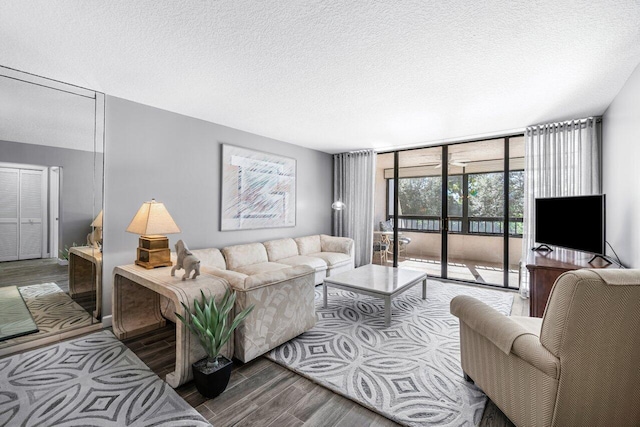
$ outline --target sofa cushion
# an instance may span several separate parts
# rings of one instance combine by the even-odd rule
[[[281,259],[277,262],[293,266],[302,265],[306,265],[312,267],[316,271],[323,271],[327,269],[327,263],[323,259],[316,257],[305,256],[299,255]]]
[[[346,264],[352,262],[351,256],[343,253],[327,252],[319,252],[317,253],[309,254],[310,257],[315,257],[320,258],[326,262],[329,269]]]
[[[237,272],[239,267],[255,264],[268,262],[267,251],[262,243],[252,243],[250,244],[236,245],[223,248],[222,252],[226,261],[226,268]]]
[[[299,255],[309,255],[313,253],[317,253],[322,251],[320,237],[319,235],[313,235],[311,236],[302,237],[294,239],[298,247]]]
[[[219,269],[226,270],[226,263],[224,258],[222,254],[219,249],[215,248],[208,248],[204,249],[190,250],[191,253],[198,258],[201,262],[201,266],[205,266],[214,267]]]
[[[347,254],[351,254],[353,247],[354,243],[353,239],[342,237],[337,237],[326,235],[320,235],[321,245],[321,252],[333,252]]]
[[[263,243],[266,249],[269,261],[280,261],[281,259],[293,257],[298,255],[298,247],[295,241],[291,238],[282,239],[269,241]]]
[[[298,277],[313,274],[313,270],[310,266],[301,265],[292,267],[288,266],[283,269],[265,272],[249,276],[244,283],[244,291],[245,291],[266,286],[271,286],[278,283]]]
[[[274,271],[287,268],[291,268],[290,265],[272,262],[261,262],[263,263],[258,263],[244,266],[236,268],[234,271],[245,274],[249,276],[262,273]]]

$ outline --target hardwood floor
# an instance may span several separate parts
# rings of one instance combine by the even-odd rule
[[[199,394],[192,382],[175,390],[216,427],[232,426],[264,426],[285,427],[308,426],[362,426],[381,427],[399,425],[376,413],[272,362],[262,357],[243,365],[236,361],[227,390],[215,399],[206,399]],[[123,342],[161,378],[174,369],[175,361],[175,326],[171,324],[163,328]],[[16,285],[20,286],[37,283],[53,282],[68,292],[67,266],[58,266],[55,261],[47,259],[0,263],[0,286]],[[489,400],[480,423],[480,427],[514,427],[505,415]],[[511,314],[528,316],[528,301],[515,294]]]
[[[19,287],[21,286],[52,282],[57,284],[64,292],[68,292],[68,267],[59,265],[55,259],[35,259],[32,260],[0,262],[0,287],[15,285]]]
[[[225,392],[213,400],[199,395],[192,382],[175,390],[215,426],[271,426],[275,427],[322,426],[350,426],[367,427],[397,426],[400,425],[295,373],[265,358],[261,357],[243,365],[235,360],[230,382]],[[175,359],[175,326],[170,324],[163,328],[123,342],[161,378],[174,369]],[[515,427],[489,399],[479,426],[484,427]],[[511,313],[517,315],[528,315],[528,301],[515,294]]]
[[[230,382],[225,392],[214,399],[208,399],[200,395],[192,382],[178,388],[177,392],[215,426],[272,426],[276,427],[317,426],[351,426],[372,427],[397,426],[397,424],[281,366],[261,356],[245,365],[235,361]],[[170,324],[163,328],[138,337],[123,341],[140,359],[162,378],[175,367],[175,326]]]
[[[46,258],[48,259],[40,259],[0,262],[0,287],[13,286],[21,287],[46,283],[54,283],[64,292],[68,294],[69,288],[68,266],[59,265],[56,259]],[[0,343],[0,353],[9,355],[13,351],[21,351],[26,342],[38,345],[36,341],[42,341],[45,332],[22,336],[15,342],[8,340]],[[95,292],[88,292],[83,294],[79,294],[72,297],[73,301],[79,305],[92,317],[96,306]],[[56,335],[67,334],[73,330],[84,329],[84,326],[64,323],[64,327],[54,331]],[[46,321],[49,328],[63,317],[55,320],[50,313]],[[99,320],[93,319],[95,325]],[[42,343],[50,342],[46,340]]]

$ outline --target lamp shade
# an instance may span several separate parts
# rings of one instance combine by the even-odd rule
[[[134,217],[126,230],[128,232],[140,235],[161,235],[166,234],[179,233],[180,230],[167,210],[163,203],[156,202],[154,198],[149,202],[144,202]]]
[[[102,209],[93,221],[90,226],[93,227],[102,228],[103,226],[103,212]]]

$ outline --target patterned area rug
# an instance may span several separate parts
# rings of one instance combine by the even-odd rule
[[[8,286],[0,288],[0,341],[4,341],[16,337],[37,332],[38,329],[25,303],[21,294],[16,286]]]
[[[24,342],[49,336],[54,334],[84,326],[92,325],[93,317],[74,301],[54,283],[44,283],[35,285],[23,286],[18,288],[40,332],[0,342],[0,348],[6,347]]]
[[[421,286],[416,286],[393,300],[391,328],[384,328],[384,307],[383,300],[329,287],[328,308],[322,309],[322,286],[316,288],[316,307],[318,322],[313,329],[271,351],[267,356],[272,360],[401,424],[413,426],[470,426],[479,424],[486,402],[486,396],[476,387],[463,379],[460,364],[458,319],[449,313],[449,303],[456,295],[468,295],[478,298],[506,315],[510,312],[514,294],[499,291],[441,282],[429,279],[426,300],[421,299]]]
[[[102,331],[87,336],[0,360],[0,425],[52,426],[209,426],[210,424],[146,366],[109,331]]]

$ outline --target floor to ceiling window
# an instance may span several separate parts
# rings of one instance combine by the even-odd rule
[[[373,262],[427,271],[430,276],[515,288],[519,286],[519,263],[521,256],[524,162],[524,139],[522,135],[378,154],[376,181],[376,223],[374,239],[378,243]]]

